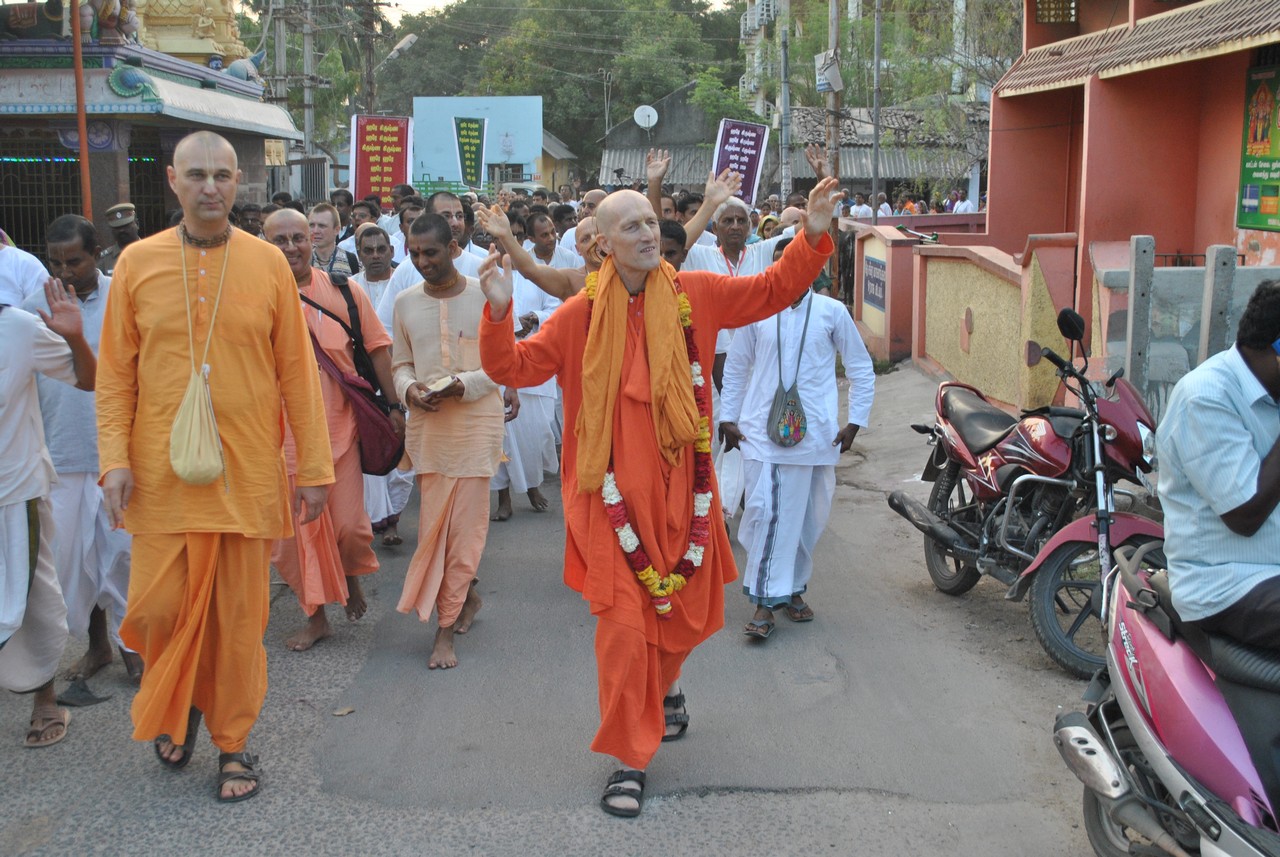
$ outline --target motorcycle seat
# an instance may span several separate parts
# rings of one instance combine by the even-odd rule
[[[1017,419],[970,390],[958,387],[951,387],[942,392],[942,416],[952,424],[971,453],[978,454],[989,450],[1002,440],[1017,423]]]
[[[1196,626],[1183,621],[1173,606],[1167,572],[1159,571],[1149,577],[1147,583],[1159,596],[1159,608],[1170,617],[1179,636],[1183,637],[1200,658],[1222,679],[1280,695],[1280,652],[1250,646],[1229,637],[1208,633]]]

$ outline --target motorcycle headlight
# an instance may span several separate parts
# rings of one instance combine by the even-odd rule
[[[1138,422],[1137,426],[1142,445],[1142,458],[1150,473],[1155,472],[1157,464],[1156,435],[1154,431],[1142,422]],[[1153,497],[1157,494],[1157,487],[1155,483],[1142,468],[1138,468],[1137,476],[1139,481]]]

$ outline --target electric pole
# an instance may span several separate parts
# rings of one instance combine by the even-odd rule
[[[827,111],[826,140],[829,175],[839,178],[840,132],[840,92],[833,86],[827,96]],[[829,0],[828,38],[831,63],[838,69],[839,55],[839,0]]]
[[[873,214],[872,219],[873,225],[878,223],[879,210],[880,166],[880,112],[881,90],[881,29],[882,15],[881,0],[875,0],[874,13],[873,74],[873,97],[872,120],[873,130],[872,153],[872,184],[871,189]]]
[[[305,154],[309,156],[314,153],[315,112],[314,89],[314,38],[311,0],[303,0],[303,81],[304,101],[303,105]]]
[[[788,17],[783,23],[780,35],[780,69],[781,77],[780,88],[781,144],[782,154],[780,166],[781,196],[784,200],[792,193],[793,185],[791,165],[792,151],[791,114],[789,80],[789,36],[790,22]]]

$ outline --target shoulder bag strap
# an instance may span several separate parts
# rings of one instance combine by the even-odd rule
[[[802,334],[797,353],[797,364],[793,387],[797,384],[800,371],[800,362],[802,358],[805,341],[807,337],[807,329],[811,313],[813,301],[813,295],[807,295],[809,301],[806,311],[805,321],[802,330]],[[787,389],[783,381],[783,369],[782,362],[781,311],[775,317],[777,328],[777,347],[779,374],[779,389]]]

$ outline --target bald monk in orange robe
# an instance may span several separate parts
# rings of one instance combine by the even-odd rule
[[[292,532],[282,450],[285,408],[298,451],[296,504],[311,521],[322,511],[333,471],[318,372],[292,273],[279,249],[228,224],[240,176],[235,151],[222,136],[198,131],[179,142],[167,178],[183,209],[183,224],[132,244],[120,256],[102,328],[98,382],[99,445],[104,496],[112,522],[134,534],[128,609],[120,631],[124,642],[142,656],[146,670],[131,709],[135,740],[153,740],[156,754],[166,767],[181,768],[191,759],[201,715],[220,751],[217,798],[227,802],[247,799],[259,793],[257,758],[244,750],[266,692],[266,657],[262,642],[269,614],[269,557],[273,540]],[[183,482],[170,462],[171,428],[194,367],[204,362],[225,463],[222,476],[203,486]]]
[[[661,312],[666,326],[678,325],[674,311],[676,286],[687,294],[704,385],[708,385],[717,330],[745,325],[782,310],[808,287],[834,247],[826,232],[839,196],[834,179],[823,179],[811,194],[803,241],[793,241],[779,263],[757,276],[734,278],[703,272],[677,273],[660,258],[658,220],[645,197],[630,190],[611,195],[597,208],[598,244],[609,256],[600,272],[593,310],[587,289],[570,298],[537,333],[516,344],[509,318],[511,283],[507,264],[499,271],[496,253],[482,265],[481,280],[488,302],[480,332],[481,359],[486,372],[498,383],[523,388],[556,374],[562,387],[566,422],[578,429],[564,434],[562,486],[566,525],[565,582],[587,600],[597,621],[596,648],[601,724],[591,749],[617,758],[623,767],[612,775],[600,804],[607,813],[632,817],[640,812],[646,767],[665,735],[664,700],[681,737],[688,722],[677,680],[687,654],[723,625],[723,586],[737,575],[717,496],[710,504],[710,534],[702,566],[673,597],[670,619],[659,619],[649,595],[630,568],[608,518],[600,488],[605,460],[611,463],[634,529],[659,575],[667,576],[687,550],[693,509],[694,457],[688,426],[693,388],[682,330],[647,325],[645,312]],[[612,431],[592,431],[597,424],[608,425]]]
[[[327,371],[320,374],[335,476],[324,511],[316,521],[298,526],[296,536],[275,542],[271,562],[298,598],[308,623],[287,637],[284,645],[294,651],[304,651],[333,633],[324,608],[329,603],[343,604],[349,621],[359,620],[367,607],[359,578],[377,571],[380,565],[372,547],[373,530],[364,503],[364,479],[355,414],[342,386]],[[353,327],[358,322],[362,340],[382,390],[391,398],[393,423],[403,437],[404,419],[392,388],[390,351],[391,339],[363,289],[356,283],[349,284],[357,318],[352,318],[346,300],[325,271],[312,267],[312,242],[306,216],[289,208],[271,214],[263,225],[263,236],[283,252],[304,302],[303,313],[315,342],[342,372],[355,377],[354,342],[334,317]],[[291,434],[285,436],[286,467],[291,481],[296,478],[296,445]],[[327,314],[311,304],[318,304]]]

